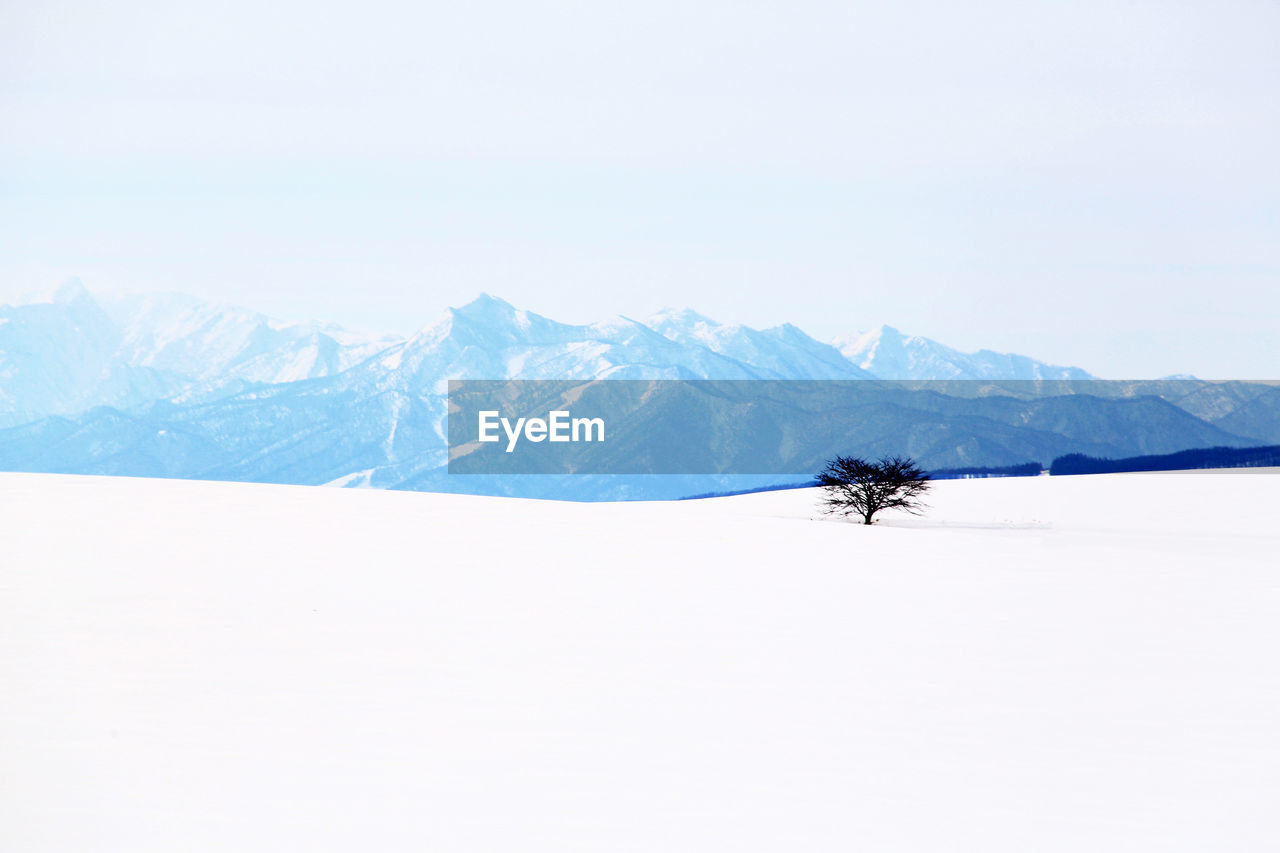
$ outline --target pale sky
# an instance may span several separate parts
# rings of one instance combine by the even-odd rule
[[[1280,377],[1280,4],[1274,2],[670,3],[261,3],[65,2],[0,0],[0,298],[77,274],[92,290],[180,290],[294,319],[320,317],[360,328],[408,333],[483,291],[569,323],[689,306],[722,321],[764,326],[791,321],[820,338],[886,323],[964,349],[1008,349],[1115,378],[1186,372],[1208,377]]]

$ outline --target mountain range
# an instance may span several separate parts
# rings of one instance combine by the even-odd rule
[[[51,415],[74,416],[101,404],[127,411],[156,401],[197,402],[228,396],[251,388],[333,376],[379,355],[388,372],[403,372],[409,364],[420,389],[448,378],[974,379],[1089,378],[1080,368],[1051,366],[1022,356],[982,351],[968,355],[925,338],[905,336],[889,326],[823,344],[789,323],[764,330],[718,323],[691,310],[664,310],[643,321],[620,317],[589,325],[564,325],[485,294],[409,338],[361,335],[332,324],[282,322],[245,308],[210,303],[179,293],[95,297],[76,279],[0,309],[0,426],[13,426]]]
[[[1080,368],[1049,365],[1027,357],[983,351],[969,354],[886,327],[824,343],[789,324],[762,330],[720,323],[689,310],[664,310],[643,321],[620,317],[585,325],[562,324],[485,294],[407,338],[361,335],[330,324],[281,322],[247,309],[217,305],[176,293],[97,298],[75,279],[17,305],[0,307],[0,469],[453,490],[461,487],[442,473],[446,457],[446,382],[451,379],[874,379],[1087,380],[1091,376]],[[1193,408],[1197,442],[1209,436],[1229,444],[1259,443],[1280,407],[1267,391],[1199,394]],[[606,480],[588,487],[586,477],[572,487],[595,496],[653,494]],[[1173,435],[1167,441],[1123,443],[1124,454],[1184,449]],[[505,483],[500,491],[540,494],[553,487],[544,478],[535,489]],[[1215,424],[1232,416],[1250,429],[1231,432]],[[1112,446],[1095,443],[1088,450],[1096,455]]]

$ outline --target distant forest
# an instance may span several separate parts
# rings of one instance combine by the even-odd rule
[[[1185,470],[1246,467],[1265,467],[1280,466],[1280,444],[1247,448],[1217,447],[1186,450],[1170,454],[1141,456],[1118,459],[1096,458],[1080,454],[1072,454],[1056,458],[1050,466],[1051,475],[1065,475],[1128,472]]]
[[[1097,458],[1081,454],[1070,454],[1056,458],[1047,469],[1052,476],[1086,474],[1261,467],[1280,467],[1280,444],[1248,448],[1217,447],[1186,450],[1170,454],[1137,456],[1117,459]],[[1038,476],[1046,469],[1040,462],[1028,462],[1016,465],[1000,467],[973,467],[941,469],[929,472],[930,477],[935,480],[954,479]],[[736,490],[716,491],[687,496],[683,500],[730,496],[770,491],[810,488],[816,483],[811,480]]]
[[[1044,468],[1040,462],[1027,462],[1021,464],[999,467],[968,467],[941,469],[929,472],[932,479],[957,479],[999,477],[1015,477],[1038,476]]]
[[[1048,467],[1048,472],[1055,476],[1084,474],[1234,468],[1245,467],[1280,467],[1280,444],[1245,448],[1219,446],[1208,448],[1191,449],[1169,454],[1135,456],[1117,459],[1092,457],[1082,454],[1070,454],[1056,458]],[[1045,468],[1039,462],[1029,462],[1024,464],[1004,467],[982,467],[945,469],[929,472],[934,479],[947,479],[1018,476],[1036,476]]]

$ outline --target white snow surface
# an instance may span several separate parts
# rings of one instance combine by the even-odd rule
[[[53,475],[0,474],[0,849],[11,851],[1057,851],[1262,851],[1280,840],[1280,530],[1280,477],[1221,472],[938,482],[925,517],[891,516],[872,528],[820,519],[808,489],[691,502],[579,504],[413,493]]]

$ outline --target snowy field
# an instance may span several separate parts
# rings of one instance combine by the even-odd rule
[[[0,849],[7,851],[1018,851],[1269,851],[1280,847],[1280,475],[1221,472],[939,482],[927,517],[892,517],[874,528],[816,519],[813,492],[795,491],[669,504],[565,504],[463,496],[52,475],[0,474]]]

